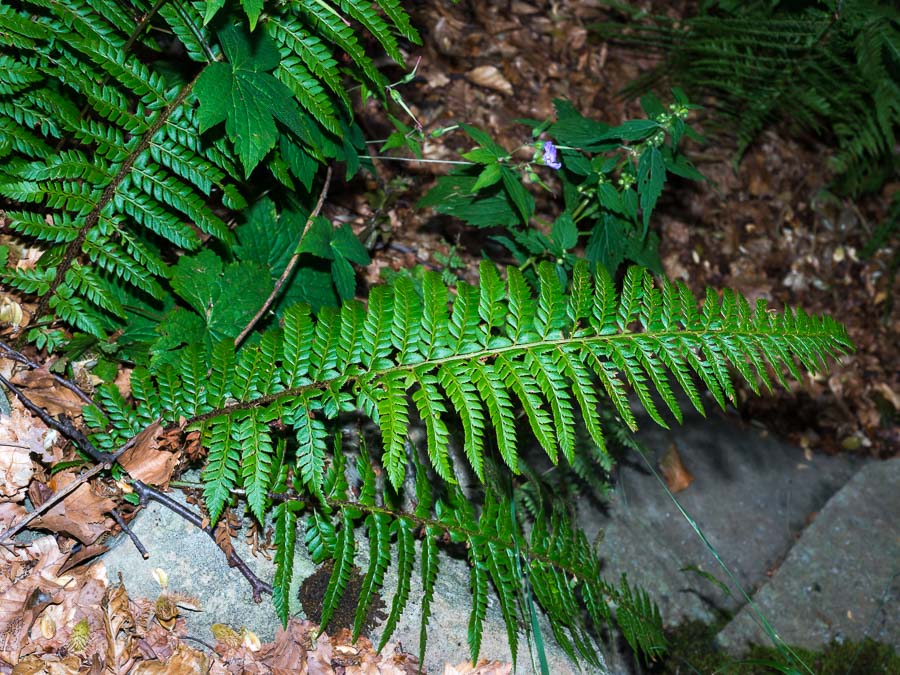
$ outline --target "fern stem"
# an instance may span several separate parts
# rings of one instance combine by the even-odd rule
[[[200,71],[194,79],[182,88],[174,99],[160,114],[122,164],[116,175],[105,188],[96,204],[87,215],[76,237],[69,242],[61,259],[54,277],[45,293],[41,295],[33,315],[40,318],[47,312],[51,300],[64,280],[67,272],[80,254],[88,233],[96,226],[106,205],[112,201],[120,185],[129,175],[135,162],[150,145],[155,134],[164,126],[168,119],[186,100],[203,71]],[[27,338],[27,333],[23,332],[16,344],[20,347]]]
[[[235,339],[233,345],[238,348],[259,320],[268,310],[293,272],[300,257],[300,249],[303,240],[312,223],[319,214],[322,208],[329,188],[332,175],[332,170],[330,165],[327,169],[325,180],[314,209],[310,213],[298,238],[295,252],[279,278],[269,296],[255,315]]]
[[[624,332],[614,334],[539,339],[529,342],[516,343],[501,347],[491,347],[465,353],[433,358],[425,362],[395,365],[382,369],[370,369],[319,380],[250,400],[242,401],[190,417],[184,424],[190,425],[237,411],[263,407],[280,400],[295,398],[309,391],[329,389],[336,381],[345,386],[349,383],[356,383],[373,374],[386,377],[396,373],[408,373],[424,367],[435,369],[445,364],[464,363],[475,361],[491,361],[503,354],[514,354],[538,347],[548,348],[553,347],[578,346],[587,353],[590,344],[607,344],[620,342],[627,347],[637,335],[662,341],[687,337],[700,338],[704,336],[719,335],[723,337],[752,340],[760,336],[773,337],[786,337],[774,329],[770,332],[756,331],[740,331],[729,328],[718,329],[662,331]],[[795,330],[790,333],[789,337],[819,337],[818,333]]]

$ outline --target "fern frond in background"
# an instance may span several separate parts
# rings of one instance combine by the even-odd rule
[[[597,447],[607,448],[598,405],[604,393],[625,425],[636,428],[626,391],[630,386],[653,421],[667,425],[653,397],[657,396],[676,421],[682,417],[671,382],[672,378],[702,413],[701,386],[721,405],[734,396],[732,369],[755,389],[825,368],[825,361],[852,348],[842,327],[831,319],[788,310],[776,315],[761,302],[754,309],[736,292],[708,293],[701,306],[684,285],[656,284],[645,269],[630,267],[620,293],[602,267],[593,277],[582,262],[575,267],[571,284],[564,288],[553,263],[541,263],[536,297],[517,268],[508,268],[506,281],[485,261],[479,287],[460,283],[453,299],[437,273],[426,273],[418,290],[407,276],[398,276],[390,287],[373,287],[367,308],[355,301],[311,315],[308,307],[296,304],[284,314],[283,326],[266,331],[259,342],[236,351],[231,340],[219,342],[208,353],[193,346],[181,350],[178,362],[133,371],[133,387],[144,393],[142,407],[130,409],[112,386],[101,389],[99,407],[85,411],[99,448],[114,448],[157,417],[198,430],[209,455],[203,472],[205,502],[214,523],[231,501],[233,489],[244,488],[252,514],[261,520],[274,501],[298,498],[314,513],[308,541],[315,558],[336,560],[325,609],[338,602],[354,559],[354,523],[362,519],[373,538],[368,585],[381,585],[388,538],[398,547],[401,581],[411,569],[413,531],[425,530],[427,542],[446,532],[470,542],[473,606],[469,640],[474,657],[478,652],[488,577],[494,582],[510,631],[514,623],[513,595],[522,578],[511,576],[516,555],[564,648],[590,655],[589,643],[574,623],[580,605],[592,616],[605,616],[605,598],[614,592],[597,580],[594,555],[578,536],[560,537],[571,526],[542,517],[535,521],[530,542],[523,539],[502,490],[486,489],[480,518],[467,498],[457,497],[461,475],[476,475],[483,483],[490,471],[519,474],[524,460],[514,411],[521,406],[531,433],[552,463],[575,463],[577,415]],[[380,463],[388,480],[375,498],[373,461],[364,455],[358,466],[361,483],[358,501],[348,498],[340,448],[332,451],[337,416],[358,411],[377,425],[381,436]],[[411,467],[420,464],[414,481],[419,511],[401,516],[398,503]],[[286,609],[290,553],[279,551],[275,606]],[[413,407],[426,424],[427,442],[421,456],[407,444]],[[290,545],[286,530],[298,513],[282,503],[276,508],[278,541]],[[622,591],[620,599],[642,618],[648,615],[647,598]],[[452,450],[450,428],[457,419],[463,429],[461,462]],[[434,482],[450,501],[432,502],[422,486]],[[656,638],[642,637],[634,623],[632,637],[652,654]],[[582,606],[564,577],[580,580]],[[276,427],[287,430],[289,451],[282,451]],[[402,609],[408,578],[391,612],[392,617]],[[423,557],[433,544],[422,544]]]
[[[622,23],[607,22],[594,27],[603,38],[660,51],[665,62],[628,85],[627,93],[645,92],[664,79],[685,89],[693,99],[702,100],[716,111],[718,122],[738,137],[738,159],[766,126],[783,119],[834,142],[835,152],[831,162],[838,187],[851,194],[878,188],[897,167],[896,134],[900,117],[900,13],[895,4],[878,0],[809,1],[797,3],[777,2],[708,2],[702,14],[679,22],[658,15]]]

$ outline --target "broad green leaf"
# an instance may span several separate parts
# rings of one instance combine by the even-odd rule
[[[493,163],[486,166],[470,189],[471,194],[477,193],[482,189],[496,184],[501,178],[501,165],[497,163]]]
[[[501,165],[501,175],[504,187],[518,210],[523,224],[527,225],[533,215],[535,207],[534,199],[528,191],[522,184],[518,175],[511,169]]]
[[[227,135],[234,143],[247,177],[274,146],[279,134],[276,124],[276,120],[299,136],[303,136],[305,128],[299,107],[290,89],[268,72],[276,68],[280,60],[279,52],[268,36],[261,32],[253,36],[252,40],[235,26],[226,26],[217,34],[228,61],[209,64],[197,80],[194,90],[200,103],[198,119],[202,132],[225,121]]]
[[[254,31],[260,14],[263,10],[264,0],[241,0],[242,5],[248,18],[251,31]]]
[[[561,251],[566,251],[574,247],[578,241],[578,228],[570,214],[567,212],[561,215],[553,224],[551,228],[551,237]]]
[[[359,265],[366,265],[370,264],[371,260],[367,250],[359,240],[348,223],[333,231],[333,237],[331,241],[331,246],[335,253],[339,254],[348,260]]]
[[[657,147],[651,146],[641,154],[638,164],[638,191],[640,195],[640,203],[643,221],[644,233],[646,233],[653,209],[662,191],[665,180],[666,169],[662,154]]]

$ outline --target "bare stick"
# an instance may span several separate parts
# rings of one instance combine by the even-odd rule
[[[37,369],[41,367],[38,363],[32,361],[24,355],[0,340],[0,348],[5,352],[4,356],[10,359],[27,366],[32,369]],[[89,405],[94,403],[92,399],[80,388],[75,383],[47,370],[54,380],[77,395],[84,402]]]
[[[0,374],[0,382],[19,398],[25,407],[43,421],[49,427],[55,429],[77,445],[90,458],[98,464],[78,477],[63,490],[53,496],[46,502],[25,517],[23,521],[10,528],[0,536],[0,543],[20,530],[29,522],[76,489],[78,484],[83,483],[91,477],[102,471],[110,469],[121,454],[133,446],[140,434],[136,435],[114,453],[101,452],[90,441],[65,415],[59,420],[55,419],[45,410],[36,405],[17,387]],[[201,517],[162,492],[132,477],[130,482],[144,505],[149,500],[155,501],[168,508],[205,532],[215,540],[214,530],[209,526],[204,524]],[[251,585],[254,601],[261,602],[263,592],[272,595],[272,586],[258,578],[244,560],[233,551],[226,553],[226,558],[230,566],[235,567],[247,580]]]
[[[154,501],[164,506],[208,534],[215,542],[215,533],[212,527],[203,523],[203,518],[192,510],[160,491],[139,481],[134,480],[132,484],[141,499],[142,505],[149,501]],[[258,603],[261,602],[263,592],[272,595],[272,586],[258,578],[243,559],[242,559],[233,551],[226,552],[226,559],[231,567],[235,567],[250,583],[254,601]]]
[[[112,455],[109,460],[96,465],[88,471],[80,474],[72,481],[63,488],[49,497],[48,499],[9,528],[0,535],[0,544],[14,536],[36,518],[47,512],[83,484],[102,471],[108,470],[119,456],[134,445],[135,437],[130,440]]]
[[[40,419],[49,427],[56,430],[72,441],[86,454],[97,463],[113,463],[115,459],[111,454],[98,451],[82,432],[77,429],[67,417],[61,415],[59,420],[50,415],[47,411],[33,403],[19,388],[0,374],[0,383],[15,395],[27,409]]]
[[[234,344],[237,348],[252,330],[255,325],[270,307],[280,292],[283,286],[294,270],[300,256],[300,246],[302,241],[313,221],[319,214],[324,203],[330,183],[332,172],[331,167],[328,166],[324,184],[315,207],[308,217],[299,238],[295,252],[277,281],[272,291],[260,309],[238,336],[234,339]]]
[[[135,547],[141,555],[144,560],[148,559],[150,555],[140,540],[127,524],[119,513],[115,508],[110,511],[110,514],[122,530],[131,540]]]

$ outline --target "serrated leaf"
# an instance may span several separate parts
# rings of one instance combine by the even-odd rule
[[[496,184],[501,178],[501,165],[496,163],[486,165],[470,189],[471,194],[477,193],[482,189]]]
[[[371,259],[367,250],[360,241],[353,231],[349,224],[344,224],[339,228],[335,229],[330,244],[335,251],[343,257],[352,262],[359,265],[367,265],[371,263]]]
[[[638,192],[640,196],[640,204],[642,212],[644,235],[649,226],[650,217],[657,201],[662,192],[665,181],[666,170],[664,161],[660,150],[652,145],[641,154],[638,164]]]
[[[207,66],[198,78],[194,91],[201,104],[197,114],[201,130],[205,131],[225,121],[227,135],[234,143],[247,177],[274,145],[278,137],[277,120],[299,136],[304,135],[304,126],[299,107],[288,87],[268,72],[276,68],[280,60],[279,52],[268,36],[261,32],[254,35],[252,40],[236,27],[229,25],[217,33],[229,62],[216,62]]]
[[[551,237],[561,251],[566,251],[576,246],[578,239],[578,230],[577,226],[569,213],[565,212],[554,222],[551,228]]]
[[[248,18],[251,31],[254,31],[260,14],[262,11],[264,4],[264,0],[241,0],[241,3]]]

